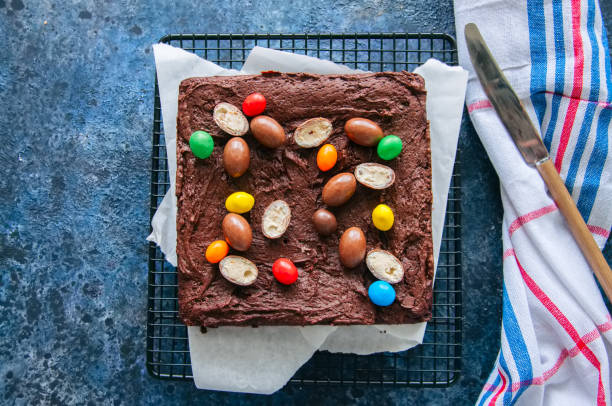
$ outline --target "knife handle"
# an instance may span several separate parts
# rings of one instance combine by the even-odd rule
[[[551,195],[568,224],[570,229],[582,252],[595,274],[601,286],[609,300],[612,301],[612,272],[604,257],[570,195],[566,187],[550,159],[536,163],[536,167],[548,187],[549,191]]]

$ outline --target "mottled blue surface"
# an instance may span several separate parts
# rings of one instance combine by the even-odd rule
[[[460,144],[463,151],[464,222],[464,359],[462,376],[456,384],[446,389],[289,386],[271,397],[197,391],[191,382],[169,382],[151,379],[145,370],[146,248],[144,238],[148,234],[150,162],[154,72],[151,44],[166,33],[178,32],[433,31],[455,33],[451,1],[408,0],[280,1],[151,1],[147,2],[19,0],[0,0],[0,135],[0,343],[0,404],[89,403],[102,404],[187,403],[193,402],[290,404],[295,402],[379,404],[473,403],[492,365],[498,348],[501,311],[501,209],[496,178],[470,123],[464,123]],[[612,5],[603,1],[609,28]],[[610,260],[610,245],[605,252]]]

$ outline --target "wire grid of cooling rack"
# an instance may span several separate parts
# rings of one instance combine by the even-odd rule
[[[455,381],[460,374],[462,349],[461,342],[462,316],[460,166],[458,154],[449,192],[443,237],[437,269],[434,292],[433,317],[428,324],[423,344],[409,350],[397,353],[385,353],[363,356],[352,354],[334,354],[324,351],[318,352],[296,373],[290,382],[306,384],[362,384],[379,385],[446,386]],[[358,33],[354,34],[174,34],[165,36],[161,42],[185,49],[224,67],[240,69],[250,49],[257,45],[308,55],[344,64],[352,68],[374,71],[413,70],[431,57],[450,64],[457,64],[455,39],[445,34],[401,33]],[[149,267],[146,365],[150,374],[161,379],[191,379],[192,375],[186,327],[178,318],[177,283],[177,270],[167,262],[155,244],[149,243]],[[154,127],[153,134],[150,205],[150,217],[154,214],[169,186],[166,153],[158,89],[155,81]]]

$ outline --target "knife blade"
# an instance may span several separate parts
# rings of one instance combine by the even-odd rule
[[[526,162],[532,164],[547,159],[549,155],[539,135],[521,102],[496,62],[475,24],[471,23],[465,26],[465,36],[472,64],[487,96]]]
[[[546,184],[551,195],[568,224],[570,230],[587,261],[593,270],[600,284],[608,299],[612,301],[612,271],[607,263],[557,171],[538,133],[518,97],[503,74],[475,24],[470,23],[465,26],[464,32],[468,50],[473,67],[488,98],[526,162],[535,166]]]

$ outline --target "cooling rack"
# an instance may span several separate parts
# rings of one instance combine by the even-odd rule
[[[428,324],[423,343],[415,348],[397,353],[386,353],[364,356],[352,354],[334,354],[324,351],[317,352],[292,378],[291,383],[312,384],[347,384],[425,386],[441,387],[449,385],[457,379],[461,368],[462,347],[461,342],[462,314],[460,173],[459,153],[457,156],[448,197],[443,236],[434,289],[433,318]],[[456,43],[450,35],[436,33],[373,33],[331,34],[170,34],[159,41],[187,50],[226,68],[240,69],[250,49],[257,45],[326,59],[358,69],[373,71],[386,71],[413,70],[431,57],[452,65],[457,64]],[[177,270],[166,261],[155,244],[149,243],[148,302],[146,364],[150,374],[161,379],[191,379],[192,375],[186,326],[178,319]],[[153,116],[152,160],[150,192],[150,217],[154,214],[169,186],[169,179],[158,89],[155,81],[155,98]]]

